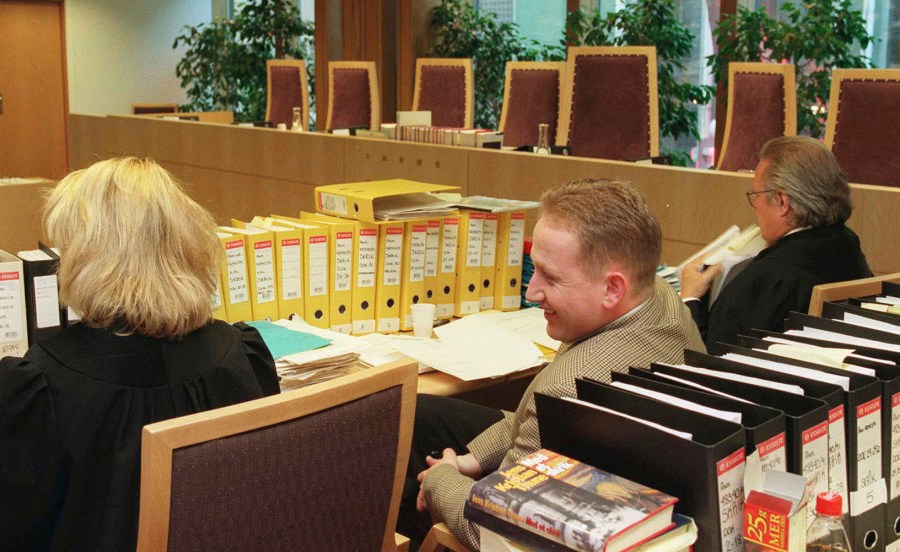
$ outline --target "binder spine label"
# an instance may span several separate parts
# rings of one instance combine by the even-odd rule
[[[426,225],[412,225],[410,240],[410,252],[408,282],[424,282],[427,247],[427,229]]]
[[[376,328],[375,319],[369,319],[365,320],[352,320],[352,334],[356,335],[360,335],[374,333]]]
[[[261,304],[271,302],[276,300],[272,240],[267,240],[254,243],[254,254],[255,274],[257,294],[257,303]]]
[[[22,320],[23,302],[22,293],[22,284],[20,273],[16,272],[0,272],[0,344],[16,342],[24,339]]]
[[[302,265],[301,242],[298,238],[282,240],[281,255],[282,275],[283,279],[282,284],[282,299],[285,300],[297,299],[302,297]]]
[[[36,324],[37,328],[48,328],[60,326],[60,319],[57,280],[57,276],[55,275],[39,276],[34,277],[35,313]]]
[[[377,230],[373,229],[361,229],[359,233],[359,244],[357,282],[357,287],[367,288],[375,286],[375,282],[377,251]]]
[[[807,429],[802,432],[802,475],[809,479],[816,478],[813,496],[828,490],[828,421],[823,422]],[[814,508],[810,508],[808,514],[810,522],[815,514]]]
[[[438,261],[440,246],[440,221],[435,220],[427,222],[426,241],[425,268],[425,277],[436,277],[438,274]]]
[[[328,294],[328,261],[327,236],[311,236],[309,239],[309,296],[320,296]]]
[[[352,232],[336,232],[335,237],[335,260],[334,291],[351,291],[353,256],[353,236]]]
[[[496,261],[497,231],[499,215],[493,213],[487,213],[483,222],[482,241],[481,266],[496,266]]]
[[[246,261],[243,240],[233,240],[226,242],[225,246],[226,250],[226,263],[229,294],[229,301],[232,305],[247,301],[249,297],[248,293]]]
[[[891,401],[892,405],[891,410],[891,441],[890,462],[889,466],[890,470],[890,498],[893,499],[900,495],[900,393],[897,393],[892,396]]]
[[[762,469],[767,470],[786,471],[787,467],[786,462],[786,433],[782,432],[758,445],[759,455]]]
[[[502,299],[502,303],[501,308],[504,310],[512,310],[517,308],[521,306],[521,295],[512,295],[510,296],[504,296]]]
[[[395,286],[400,284],[400,280],[402,265],[403,232],[402,228],[388,228],[384,248],[384,267],[383,284],[386,286]]]
[[[829,490],[842,496],[844,512],[849,508],[849,488],[847,482],[847,456],[844,407],[841,405],[829,410],[829,457]]]
[[[878,397],[857,407],[856,413],[857,421],[857,477],[856,494],[865,495],[871,493],[870,489],[880,484],[883,488],[882,475],[881,397]],[[854,516],[862,513],[882,503],[883,501],[856,500],[851,502],[851,512]]]
[[[318,192],[318,206],[320,211],[326,211],[338,214],[345,217],[350,216],[347,207],[347,200],[345,197],[333,194]]]
[[[507,256],[507,266],[521,266],[523,258],[525,230],[525,213],[512,213],[509,230],[509,236]]]
[[[484,214],[472,212],[469,216],[470,218],[468,226],[465,258],[466,267],[480,267],[483,244]]]
[[[441,273],[456,273],[457,254],[459,225],[459,218],[444,218],[442,224],[441,269]]]
[[[744,494],[743,483],[745,463],[745,451],[743,447],[717,462],[717,481],[722,551],[743,550]]]

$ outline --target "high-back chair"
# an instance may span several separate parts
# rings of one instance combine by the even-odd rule
[[[416,66],[413,105],[413,111],[431,111],[433,126],[471,128],[474,120],[474,88],[472,59],[440,58],[419,58],[416,62]]]
[[[307,130],[309,122],[309,91],[307,74],[304,60],[267,60],[267,95],[266,120],[271,122],[275,126],[283,123],[290,130],[293,120],[293,108],[297,107],[301,108],[302,129]]]
[[[742,63],[729,63],[728,97],[726,123],[722,148],[717,160],[717,169],[730,171],[753,170],[759,161],[757,156],[763,145],[772,138],[796,135],[797,123],[796,83],[795,66],[790,64],[746,62]]]
[[[900,69],[833,69],[827,118],[825,141],[832,151],[851,182],[892,186],[900,186]]]
[[[821,317],[824,303],[843,300],[855,297],[877,295],[882,292],[882,282],[900,283],[900,273],[889,274],[854,280],[815,285],[812,290],[808,314]]]
[[[399,361],[380,368],[373,368],[295,391],[148,425],[143,429],[138,551],[186,550],[337,550],[405,550],[409,541],[394,534],[411,439],[415,403],[417,365],[409,361]]]
[[[632,160],[658,156],[659,136],[656,49],[651,46],[617,47],[601,46],[597,47],[570,47],[568,51],[566,77],[556,141],[557,145],[569,145],[570,155],[617,160]]]
[[[326,129],[363,127],[374,130],[379,128],[381,120],[381,111],[375,62],[355,61],[333,61],[328,63],[329,89]]]
[[[178,104],[172,103],[133,103],[131,106],[131,113],[135,115],[166,113],[178,113]]]
[[[517,147],[524,145],[537,145],[539,132],[538,124],[549,124],[548,140],[552,141],[556,134],[559,115],[560,97],[565,81],[566,62],[517,62],[511,61],[506,63],[506,69],[503,104],[499,126],[499,130],[504,133],[503,146]]]

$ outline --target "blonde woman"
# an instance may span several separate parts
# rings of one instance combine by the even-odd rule
[[[47,237],[62,250],[58,276],[61,301],[80,314],[83,321],[31,347],[23,359],[7,357],[0,362],[0,550],[134,550],[138,518],[141,429],[145,424],[277,393],[279,389],[273,359],[256,331],[246,326],[239,328],[212,319],[211,302],[219,256],[214,222],[209,213],[188,197],[168,172],[150,160],[123,158],[103,161],[63,178],[48,198],[44,214]]]

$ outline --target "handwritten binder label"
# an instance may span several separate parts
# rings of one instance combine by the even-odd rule
[[[302,266],[301,243],[300,239],[294,238],[282,240],[281,254],[282,274],[283,278],[282,287],[282,299],[287,300],[296,299],[302,297]]]
[[[782,432],[758,445],[757,449],[759,453],[761,468],[764,470],[786,471],[787,467],[786,462],[786,433]]]
[[[347,200],[345,197],[334,194],[319,192],[318,195],[318,206],[320,211],[328,211],[345,217],[349,215],[347,207]]]
[[[521,266],[523,258],[525,230],[525,213],[512,213],[509,230],[509,236],[507,256],[507,266]]]
[[[891,445],[890,468],[890,500],[900,495],[900,393],[897,393],[892,396],[891,419]]]
[[[424,281],[426,257],[427,225],[421,225],[412,225],[410,241],[410,254],[408,282],[420,282]]]
[[[741,448],[717,462],[717,481],[722,551],[732,551],[743,550],[743,531],[744,495],[743,482],[745,467],[745,448]]]
[[[273,244],[271,240],[265,240],[254,243],[254,256],[255,274],[257,294],[257,303],[261,304],[275,301],[275,282],[274,273]]]
[[[328,291],[327,277],[328,271],[328,263],[327,236],[323,235],[309,237],[309,297],[327,295]]]
[[[402,228],[387,228],[387,232],[385,241],[383,285],[388,286],[392,286],[399,285],[402,268],[402,246],[403,232]]]
[[[22,284],[19,272],[0,272],[0,343],[8,343],[20,341],[24,338],[22,324]]]
[[[497,231],[499,215],[495,213],[487,213],[484,220],[482,238],[481,266],[496,266],[496,261]]]
[[[425,268],[425,277],[436,277],[438,274],[438,261],[440,246],[440,221],[436,220],[430,220],[427,222],[426,243]]]
[[[483,244],[484,213],[477,213],[473,212],[469,214],[469,220],[465,255],[466,257],[466,267],[480,267]]]
[[[335,232],[335,264],[334,287],[334,291],[347,291],[351,290],[352,276],[353,252],[353,237],[352,232]]]
[[[248,291],[246,259],[244,251],[244,243],[242,239],[227,241],[225,245],[226,251],[226,269],[228,281],[229,295],[230,304],[236,304],[244,302],[249,299]]]
[[[857,407],[856,411],[857,423],[857,493],[878,484],[882,479],[882,449],[881,426],[881,399],[878,397]],[[857,500],[851,502],[851,514],[855,516],[877,506],[883,502],[875,500]]]
[[[444,218],[442,222],[442,227],[441,266],[441,273],[455,273],[456,269],[459,225],[459,218]]]
[[[801,474],[808,479],[816,478],[816,482],[811,496],[816,496],[820,492],[828,491],[828,421],[823,422],[803,431],[802,435]],[[815,515],[815,508],[808,508],[808,522],[811,523]]]
[[[847,482],[847,457],[844,406],[840,405],[829,411],[829,425],[828,433],[829,443],[828,448],[829,472],[829,490],[842,496],[843,512],[849,511],[849,488]]]
[[[357,274],[357,286],[362,288],[375,287],[375,280],[377,256],[377,230],[373,228],[361,229],[359,235]]]

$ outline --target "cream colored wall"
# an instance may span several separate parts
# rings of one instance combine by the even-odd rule
[[[212,2],[199,0],[66,0],[65,5],[67,63],[70,113],[130,113],[130,103],[183,103],[186,99],[175,73],[175,67],[183,53],[172,48],[175,38],[184,26],[210,21],[212,16]]]

